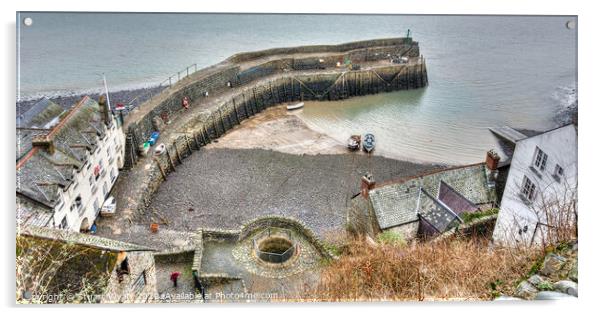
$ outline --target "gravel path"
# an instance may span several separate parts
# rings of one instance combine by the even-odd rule
[[[136,218],[136,223],[146,225],[161,218],[168,219],[167,229],[191,231],[199,228],[226,229],[237,229],[244,223],[264,215],[281,215],[299,219],[321,236],[344,228],[347,204],[351,196],[359,192],[361,175],[369,171],[379,181],[412,175],[439,167],[434,165],[423,165],[374,156],[352,154],[332,155],[292,155],[268,150],[252,149],[202,149],[186,159],[159,189],[145,212]]]

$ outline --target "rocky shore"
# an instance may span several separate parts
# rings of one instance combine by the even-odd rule
[[[149,99],[151,95],[155,95],[162,91],[166,86],[161,87],[157,86],[154,87],[115,91],[109,92],[110,100],[113,106],[119,103],[127,104],[134,99],[135,99],[132,105],[136,106]],[[66,109],[72,106],[85,96],[88,96],[96,100],[99,98],[100,92],[94,93],[72,94],[68,95],[48,97],[50,100]],[[16,103],[16,113],[24,113],[40,100],[40,98],[36,98],[34,99],[21,101]]]

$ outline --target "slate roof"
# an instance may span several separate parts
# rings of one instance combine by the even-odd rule
[[[484,163],[470,165],[445,169],[378,185],[369,194],[370,200],[380,227],[384,229],[408,223],[417,220],[420,205],[418,199],[422,198],[423,203],[427,202],[428,197],[422,197],[421,190],[427,193],[432,198],[438,195],[441,180],[454,189],[454,191],[475,204],[487,203],[495,200],[495,189],[488,186],[486,167]],[[434,217],[426,213],[423,216],[433,219]],[[427,212],[424,208],[421,212]]]
[[[25,112],[20,114],[16,119],[17,124],[17,128],[50,128],[52,124],[54,119],[60,115],[64,110],[61,106],[49,100],[48,98],[44,97],[35,104],[28,110]]]
[[[40,134],[52,139],[54,148],[53,153],[43,149],[31,147],[31,140],[27,152],[21,152],[21,156],[17,161],[17,193],[22,195],[50,209],[54,208],[59,201],[59,189],[67,189],[73,181],[74,171],[81,169],[86,162],[90,153],[96,149],[99,137],[104,137],[105,129],[98,103],[88,97],[84,98],[69,110],[61,115],[59,123],[48,131],[40,131]]]
[[[394,185],[372,190],[369,194],[377,220],[381,229],[384,229],[404,224],[418,220],[416,211],[417,207],[417,200],[419,193],[418,188],[404,188],[401,186]]]
[[[475,212],[479,210],[479,209],[476,205],[459,193],[441,179],[437,199],[451,209],[455,214],[460,215],[467,212]]]
[[[461,220],[448,208],[443,204],[425,191],[421,190],[419,201],[418,211],[420,218],[433,228],[435,229],[437,233],[442,233],[456,225],[460,224]]]
[[[29,200],[21,196],[17,195],[16,212],[16,218],[17,228],[34,225],[35,226],[47,226],[52,223],[53,213],[52,211],[40,206],[36,203]]]
[[[17,116],[16,121],[17,130],[16,131],[16,160],[18,160],[25,154],[30,151],[32,147],[31,143],[34,136],[36,135],[48,133],[53,125],[59,122],[59,116],[65,111],[62,107],[46,98],[43,98],[27,111]]]

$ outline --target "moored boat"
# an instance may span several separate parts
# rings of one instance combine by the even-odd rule
[[[300,103],[291,104],[287,105],[287,110],[294,110],[302,108],[304,106],[304,102],[298,102]]]
[[[363,150],[369,153],[373,151],[375,147],[375,143],[376,144],[374,135],[370,133],[369,133],[364,136],[364,139],[362,143],[363,147]]]
[[[164,153],[166,149],[166,147],[164,143],[162,143],[157,146],[156,145],[155,151],[155,155],[160,155]]]
[[[351,136],[348,140],[347,146],[350,150],[354,151],[359,149],[361,141],[361,135],[351,135]]]

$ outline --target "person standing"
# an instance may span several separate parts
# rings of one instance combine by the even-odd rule
[[[177,288],[177,281],[180,275],[180,273],[176,271],[171,274],[170,278],[174,285],[174,288]]]

